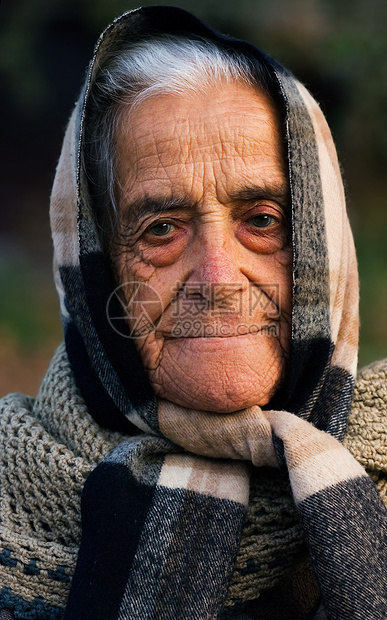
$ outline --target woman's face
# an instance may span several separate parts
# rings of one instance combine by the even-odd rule
[[[291,293],[291,266],[292,256],[287,219],[288,183],[278,120],[273,105],[265,94],[248,86],[232,83],[201,93],[159,96],[147,100],[122,120],[117,136],[120,230],[112,249],[113,260],[131,332],[157,395],[186,407],[227,413],[256,404],[265,405],[281,382],[290,341]]]

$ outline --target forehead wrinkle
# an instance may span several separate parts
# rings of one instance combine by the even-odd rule
[[[217,124],[216,131],[211,134],[206,133],[204,127],[199,127],[199,132],[196,131],[197,127],[195,122],[195,125],[188,134],[189,138],[186,149],[187,155],[185,161],[187,163],[205,163],[236,159],[246,159],[250,157],[256,157],[258,152],[264,152],[264,148],[257,139],[257,136],[249,136],[244,128],[228,128],[226,135],[225,128]],[[269,142],[265,142],[270,150],[273,147]],[[196,158],[198,154],[204,156],[200,159]]]
[[[263,172],[260,168],[254,171],[253,179],[249,167],[240,169],[240,157],[224,157],[208,162],[195,160],[182,164],[174,162],[168,165],[157,159],[157,167],[145,165],[143,169],[150,172],[141,179],[141,173],[134,183],[129,181],[125,185],[128,198],[123,200],[121,204],[125,208],[126,203],[132,203],[129,196],[133,186],[138,181],[143,182],[145,194],[150,190],[152,196],[161,191],[161,195],[176,195],[176,202],[182,203],[179,195],[190,197],[190,205],[199,203],[204,197],[214,189],[220,203],[226,203],[236,201],[245,202],[266,198],[281,199],[285,204],[288,190],[287,177],[279,171],[271,161]],[[182,174],[181,166],[186,168],[188,174]],[[189,168],[194,169],[188,173]]]
[[[137,135],[137,129],[142,126],[146,126],[146,122],[141,122],[129,130],[132,135],[131,146],[135,145],[135,155],[132,150],[137,168],[146,168],[150,165],[154,166],[156,171],[161,167],[165,169],[171,165],[183,165],[204,163],[210,161],[221,161],[227,159],[240,158],[245,162],[251,158],[255,158],[261,154],[265,154],[265,147],[270,151],[274,146],[269,140],[263,141],[263,135],[248,135],[248,126],[234,126],[228,129],[229,136],[223,135],[224,129],[219,122],[216,126],[216,130],[211,137],[197,119],[174,119],[173,124],[158,124]],[[268,128],[272,128],[272,123],[262,119],[262,124]],[[139,156],[137,145],[141,141],[143,153]],[[154,160],[157,156],[157,166]],[[263,130],[260,134],[267,133]],[[197,158],[198,152],[201,157]],[[170,157],[173,152],[173,159]]]
[[[206,124],[202,124],[198,119],[187,118],[185,119],[174,119],[172,123],[156,125],[147,131],[136,136],[136,141],[144,141],[143,149],[151,152],[150,157],[157,155],[159,159],[172,153],[179,154],[178,163],[183,164],[192,162],[193,155],[199,153],[205,155],[202,162],[209,161],[208,154],[212,160],[215,155],[218,160],[230,157],[249,157],[244,153],[265,149],[256,135],[247,135],[248,126],[235,126],[227,129],[228,135],[224,135],[225,128],[218,122],[215,128],[211,127],[211,132],[206,132]],[[199,163],[200,159],[196,158],[194,163]],[[272,127],[268,121],[265,126]],[[269,149],[273,146],[266,142]]]
[[[126,127],[121,127],[120,141],[123,147],[124,161],[120,170],[124,169],[125,174],[123,186],[125,190],[124,203],[130,203],[130,195],[139,191],[137,185],[142,185],[140,193],[168,195],[171,191],[177,190],[198,202],[215,188],[219,201],[225,203],[230,202],[229,193],[235,193],[238,186],[256,184],[260,186],[265,179],[269,186],[286,184],[285,159],[281,151],[280,130],[275,110],[270,106],[257,104],[252,111],[249,105],[233,116],[229,114],[229,108],[207,106],[194,108],[177,108],[176,115],[171,100],[163,99],[160,108],[147,108],[143,116],[141,109],[132,116]],[[261,188],[265,193],[268,188]]]

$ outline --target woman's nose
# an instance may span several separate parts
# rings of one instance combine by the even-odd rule
[[[235,239],[228,225],[224,222],[215,224],[209,222],[204,226],[197,238],[197,242],[193,248],[192,264],[193,268],[190,280],[195,280],[210,283],[235,283],[242,278],[239,267],[239,249]]]
[[[218,299],[224,299],[225,295],[230,299],[238,295],[244,288],[244,278],[240,269],[240,258],[237,244],[228,230],[219,231],[209,226],[205,234],[202,234],[196,246],[192,248],[190,274],[185,283],[185,294],[189,297],[204,298],[211,307],[219,304]]]
[[[195,272],[196,279],[201,282],[217,284],[236,284],[240,278],[240,273],[237,264],[237,257],[232,250],[220,247],[214,247],[210,248],[206,247],[199,255]]]

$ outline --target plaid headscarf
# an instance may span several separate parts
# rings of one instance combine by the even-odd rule
[[[328,618],[353,619],[387,618],[386,549],[386,511],[368,476],[342,445],[352,398],[357,355],[358,319],[358,287],[355,251],[345,208],[345,198],[334,145],[324,117],[310,94],[287,70],[253,46],[218,34],[183,10],[165,7],[148,7],[125,14],[112,23],[98,41],[85,86],[68,127],[53,189],[51,215],[55,251],[56,281],[60,297],[67,353],[75,376],[92,416],[99,424],[130,435],[90,475],[85,485],[82,507],[82,541],[65,619],[204,618],[236,617],[241,613],[236,601],[226,601],[249,498],[249,461],[255,466],[286,467]],[[284,112],[290,185],[293,257],[293,309],[290,359],[284,384],[265,412],[258,407],[224,416],[184,410],[168,402],[157,402],[133,341],[111,330],[105,307],[115,285],[105,256],[80,161],[85,146],[83,130],[88,118],[89,95],[104,56],[130,42],[161,34],[205,37],[258,59],[272,76]]]

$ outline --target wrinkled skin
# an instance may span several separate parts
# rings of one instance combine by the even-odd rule
[[[156,394],[185,407],[225,413],[268,402],[281,381],[290,340],[291,290],[291,250],[287,220],[288,184],[279,125],[273,105],[264,93],[245,85],[232,83],[213,88],[205,93],[189,93],[183,96],[165,95],[148,99],[123,119],[117,133],[120,231],[112,247],[113,262],[119,284],[130,283],[122,288],[126,303],[132,302],[129,322],[133,326],[142,306],[134,301],[143,301],[156,328],[134,339]],[[162,303],[156,303],[154,290]]]

